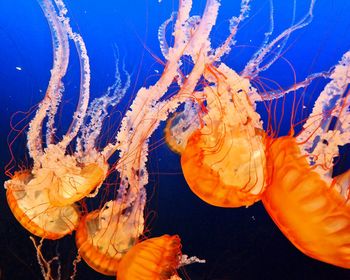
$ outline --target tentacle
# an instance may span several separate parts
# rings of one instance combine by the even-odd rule
[[[115,58],[115,65],[116,69],[115,76],[115,80],[114,84],[108,87],[106,94],[101,97],[94,99],[90,105],[87,111],[86,115],[86,119],[89,120],[89,123],[81,128],[81,136],[77,140],[77,151],[80,157],[84,157],[84,155],[90,151],[94,150],[96,146],[96,138],[100,135],[102,127],[103,121],[108,114],[108,107],[112,106],[116,106],[124,96],[130,86],[131,80],[130,74],[125,70],[124,63],[122,68],[125,75],[126,79],[124,86],[122,86],[122,83],[118,65],[119,61],[119,57],[117,55]]]
[[[87,50],[84,42],[80,34],[73,32],[73,31],[69,23],[69,18],[65,16],[67,15],[67,10],[62,0],[55,0],[55,2],[59,11],[60,19],[63,25],[69,36],[74,42],[78,53],[80,64],[80,81],[80,93],[77,108],[73,116],[73,119],[68,131],[61,141],[57,144],[64,150],[67,146],[77,134],[83,122],[86,112],[88,105],[90,93],[90,71],[89,58],[87,54]]]
[[[302,143],[302,150],[309,155],[309,160],[311,165],[321,165],[323,168],[323,174],[327,172],[329,177],[332,172],[331,168],[333,160],[338,154],[338,147],[350,142],[350,105],[349,94],[350,72],[350,50],[342,56],[343,57],[330,76],[331,80],[325,87],[316,101],[312,112],[303,127],[303,131],[297,136],[297,140]]]
[[[29,155],[33,158],[34,162],[37,162],[39,156],[43,154],[42,137],[43,120],[48,116],[47,137],[48,142],[50,142],[54,131],[53,127],[54,121],[54,117],[56,110],[61,98],[61,94],[63,87],[61,80],[66,73],[69,59],[69,52],[68,37],[65,28],[59,20],[54,7],[49,1],[44,0],[42,1],[38,1],[44,13],[50,27],[53,46],[53,67],[51,71],[51,76],[45,97],[40,104],[35,116],[29,125],[29,130],[27,135]]]
[[[305,78],[303,81],[298,82],[286,89],[282,90],[278,90],[263,92],[250,91],[248,94],[252,102],[253,101],[268,101],[280,98],[284,96],[289,93],[294,92],[300,89],[308,87],[312,82],[312,81],[316,79],[321,78],[327,79],[330,78],[332,72],[330,69],[329,71],[325,71],[317,73],[314,73]]]
[[[177,13],[173,12],[170,17],[170,18],[166,20],[163,24],[161,24],[158,30],[158,38],[160,46],[161,51],[164,57],[164,58],[168,60],[169,48],[166,38],[166,30],[169,23],[173,21],[176,16],[176,14]]]
[[[228,54],[231,50],[232,46],[234,46],[236,42],[235,40],[235,36],[238,30],[238,28],[239,24],[247,18],[249,17],[250,5],[250,0],[242,0],[241,3],[240,11],[240,15],[237,17],[235,16],[230,19],[230,23],[229,28],[230,30],[230,34],[223,44],[214,51],[211,60],[214,61],[218,61],[224,54]]]
[[[283,40],[283,42],[295,31],[300,29],[308,25],[312,21],[313,17],[313,10],[316,0],[311,0],[310,6],[307,14],[297,23],[293,25],[284,31],[268,44],[267,44],[260,48],[250,61],[248,62],[246,66],[242,72],[242,76],[247,77],[251,79],[257,76],[260,72],[268,69],[279,57],[281,50],[276,52],[271,59],[265,66],[261,67],[262,62],[265,60],[267,55],[270,55],[272,49],[279,43]]]

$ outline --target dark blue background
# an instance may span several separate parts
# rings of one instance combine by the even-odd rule
[[[259,202],[249,208],[231,209],[221,209],[207,205],[191,193],[182,176],[178,157],[164,145],[150,153],[149,167],[151,176],[148,188],[151,200],[146,212],[152,237],[166,233],[181,235],[184,253],[205,258],[208,263],[189,266],[186,270],[190,279],[350,279],[350,271],[316,261],[305,256],[290,244],[273,223]],[[126,68],[132,75],[132,87],[118,108],[122,113],[139,87],[155,83],[162,68],[152,55],[162,58],[157,38],[158,27],[177,9],[177,1],[163,0],[161,4],[156,0],[115,1],[110,0],[66,1],[73,28],[83,36],[90,56],[92,80],[91,85],[91,97],[100,96],[113,81],[114,71],[113,44],[118,46],[121,58],[125,61]],[[32,116],[28,110],[42,99],[49,79],[52,62],[52,47],[48,25],[37,2],[32,0],[0,0],[0,130],[1,182],[7,179],[3,173],[4,167],[10,160],[8,142],[17,134],[9,128],[12,116],[12,125],[24,120],[18,127],[24,127]],[[290,36],[284,56],[294,66],[298,82],[311,73],[327,70],[339,60],[342,54],[350,48],[350,20],[348,14],[350,2],[346,0],[321,0],[316,3],[313,22],[307,27]],[[41,279],[34,250],[28,234],[13,217],[6,204],[5,191],[0,190],[0,279]],[[257,0],[252,3],[251,15],[242,25],[237,36],[237,46],[224,59],[226,63],[239,72],[262,41],[264,32],[269,29],[268,12],[268,1]],[[70,64],[65,82],[66,89],[59,117],[59,135],[63,133],[70,121],[69,117],[74,109],[79,85],[79,68],[76,54],[72,51]],[[61,253],[62,273],[64,280],[70,274],[72,260],[76,254],[72,236],[57,242],[46,242],[43,252],[49,256],[56,255],[56,250]],[[213,46],[220,44],[227,35],[229,17],[238,15],[240,0],[223,0],[219,16],[211,37]],[[285,87],[293,83],[292,68],[282,60],[278,60],[268,71],[261,73],[262,77],[270,79]],[[275,36],[290,25],[294,1],[275,1]],[[25,148],[25,133],[21,133],[12,149],[18,164],[24,166],[30,164]],[[83,261],[78,267],[78,279],[108,279],[90,270]],[[324,85],[325,81],[315,81],[314,85],[308,88],[306,95],[316,97]],[[308,1],[297,0],[297,20],[301,18],[308,8]],[[204,0],[196,0],[192,14],[201,13],[205,4]],[[157,141],[162,135],[161,127],[150,141]],[[285,120],[281,133],[287,133],[289,120]],[[105,138],[112,138],[112,132],[106,132]],[[286,112],[290,111],[290,104],[285,103]]]

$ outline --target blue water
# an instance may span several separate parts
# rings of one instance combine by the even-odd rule
[[[179,234],[182,239],[184,253],[207,259],[207,264],[196,264],[185,268],[191,279],[344,279],[350,279],[350,271],[319,262],[304,255],[291,245],[274,224],[263,208],[261,202],[243,209],[222,209],[207,205],[190,192],[182,176],[178,157],[164,145],[151,153],[149,164],[151,175],[149,190],[151,200],[147,212],[152,237],[164,234]],[[123,112],[131,98],[141,86],[155,83],[163,66],[156,62],[155,56],[163,59],[157,38],[158,27],[177,9],[177,1],[164,0],[160,3],[156,0],[115,1],[109,0],[66,1],[73,29],[81,34],[85,41],[90,59],[92,76],[91,87],[92,98],[101,95],[113,81],[115,64],[113,55],[114,45],[118,46],[121,59],[125,61],[125,67],[132,75],[132,86],[118,109]],[[2,182],[7,179],[3,171],[10,158],[8,143],[14,136],[9,125],[24,119],[23,127],[33,116],[27,111],[42,99],[49,79],[52,62],[52,47],[48,25],[37,2],[33,0],[0,0],[0,132],[1,178]],[[275,81],[283,87],[293,84],[293,70],[285,61],[289,61],[295,70],[297,82],[303,80],[308,74],[326,70],[333,66],[350,47],[350,19],[348,15],[350,2],[346,0],[321,0],[316,3],[312,24],[294,33],[289,39],[282,59],[278,60],[268,71],[261,73],[261,77]],[[0,191],[0,279],[42,279],[37,263],[34,249],[27,233],[14,218],[7,206],[4,189]],[[237,44],[230,54],[224,57],[225,62],[237,71],[241,71],[253,53],[261,44],[264,34],[269,28],[269,1],[257,0],[252,2],[250,16],[242,25],[237,36]],[[77,55],[72,50],[72,59],[67,76],[64,80],[66,89],[60,119],[59,134],[64,132],[74,108],[79,87],[79,70]],[[222,0],[219,17],[211,36],[213,46],[218,46],[228,34],[228,18],[238,14],[240,1]],[[63,278],[68,277],[75,254],[73,238],[68,237],[58,242],[48,242],[43,252],[49,256],[60,252]],[[289,26],[292,18],[293,1],[275,1],[275,31],[272,38]],[[16,140],[13,150],[18,165],[25,166],[30,162],[25,149],[25,132]],[[110,279],[94,272],[82,261],[78,266],[77,279]],[[296,0],[296,20],[300,19],[307,10],[310,1]],[[325,82],[317,80],[306,92],[311,96],[317,96]],[[194,0],[193,14],[201,14],[205,5],[205,0]],[[161,128],[151,140],[156,141],[162,134]],[[288,133],[287,125],[281,133]],[[112,136],[106,132],[105,139]]]

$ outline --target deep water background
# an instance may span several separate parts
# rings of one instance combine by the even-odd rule
[[[299,252],[281,233],[266,213],[260,202],[248,208],[226,209],[209,206],[192,194],[181,174],[179,156],[171,152],[165,144],[150,152],[149,168],[151,176],[148,188],[150,201],[146,212],[150,237],[166,234],[180,234],[184,253],[206,259],[207,263],[188,266],[186,271],[190,279],[228,280],[233,279],[350,279],[350,271],[332,266],[312,259]],[[125,111],[133,96],[141,86],[154,84],[162,70],[162,65],[157,62],[155,57],[162,59],[157,38],[158,27],[177,9],[177,2],[172,0],[146,0],[126,1],[122,0],[78,1],[66,0],[73,29],[82,35],[87,47],[91,65],[91,97],[100,96],[113,81],[115,66],[113,53],[114,45],[118,46],[120,57],[125,63],[125,67],[132,75],[132,85],[127,95],[118,107],[113,109],[109,123],[117,127],[120,114]],[[4,174],[5,166],[11,159],[8,144],[19,134],[12,148],[16,166],[25,167],[30,165],[25,144],[25,129],[33,114],[32,108],[43,98],[49,79],[52,65],[52,47],[48,25],[37,2],[33,0],[0,0],[0,147],[1,187],[7,178]],[[350,19],[348,15],[350,2],[346,0],[321,0],[316,3],[313,22],[305,28],[296,32],[289,38],[283,57],[293,65],[297,81],[303,80],[308,74],[326,70],[336,63],[350,47]],[[35,251],[28,234],[13,217],[6,203],[5,190],[0,189],[0,279],[42,279],[40,269],[37,263]],[[262,41],[264,34],[269,29],[269,0],[253,0],[250,17],[243,23],[238,33],[236,47],[223,60],[239,73]],[[77,56],[72,48],[68,73],[64,80],[66,89],[58,119],[58,138],[62,135],[69,124],[71,114],[74,110],[79,86],[79,72]],[[57,242],[45,242],[43,253],[48,256],[60,254],[62,266],[62,279],[68,279],[76,252],[73,237],[67,237]],[[223,0],[216,26],[211,35],[213,47],[221,43],[228,34],[228,18],[239,13],[240,0]],[[283,58],[267,71],[260,74],[265,80],[271,79],[283,87],[293,84],[293,71]],[[289,26],[292,18],[293,0],[275,1],[275,31],[272,38]],[[82,261],[78,266],[77,279],[112,279],[94,272]],[[311,103],[326,83],[318,79],[307,89],[306,93]],[[309,1],[296,0],[296,20],[300,19],[308,9]],[[201,14],[205,5],[204,0],[195,0],[193,14]],[[101,138],[101,144],[112,137],[115,131],[106,130]],[[281,134],[288,133],[289,123],[287,119],[282,122]],[[162,126],[151,139],[152,144],[162,137]],[[283,105],[288,116],[290,105],[288,97]],[[16,129],[23,128],[23,132],[17,134]],[[303,110],[306,115],[311,106]],[[341,170],[347,167],[337,166]]]

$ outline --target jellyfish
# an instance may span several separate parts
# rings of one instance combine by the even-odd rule
[[[267,157],[268,167],[268,185],[262,196],[263,203],[268,213],[285,236],[304,254],[321,261],[345,268],[350,268],[350,225],[349,182],[350,174],[349,170],[339,175],[333,176],[333,168],[336,163],[335,157],[343,156],[339,153],[339,147],[348,144],[350,139],[349,120],[349,112],[350,52],[346,52],[335,67],[330,76],[330,80],[321,93],[316,101],[312,112],[304,124],[300,133],[269,140]]]
[[[84,41],[80,35],[72,31],[67,15],[67,9],[62,1],[49,2],[45,0],[39,2],[50,27],[54,49],[53,56],[54,63],[48,88],[45,97],[39,105],[35,115],[29,126],[27,137],[27,145],[29,154],[33,161],[33,168],[15,173],[11,179],[5,183],[9,205],[15,216],[25,228],[35,235],[49,239],[58,239],[71,232],[78,226],[80,213],[79,208],[75,203],[86,197],[91,197],[97,194],[99,188],[107,176],[108,166],[107,159],[102,156],[96,145],[96,141],[102,129],[102,123],[107,114],[108,107],[116,105],[130,86],[130,76],[123,67],[126,81],[123,86],[118,68],[119,57],[116,57],[116,66],[115,83],[109,87],[104,95],[95,99],[89,104],[90,70],[89,59]],[[69,60],[69,38],[73,41],[78,52],[81,69],[81,84],[78,104],[71,124],[66,134],[56,143],[55,117],[64,91],[62,80],[66,73]],[[76,152],[68,152],[67,146],[74,143],[76,147]],[[46,118],[46,127],[43,126]],[[45,137],[41,136],[45,132]]]
[[[287,40],[292,33],[308,25],[312,20],[315,1],[310,2],[309,10],[303,18],[296,23],[293,16],[292,25],[272,40],[269,40],[274,28],[273,23],[273,5],[271,1],[271,25],[260,48],[256,52],[240,74],[236,72],[221,61],[221,57],[230,52],[235,43],[235,37],[239,26],[249,15],[250,1],[241,1],[240,16],[230,19],[230,34],[221,46],[207,53],[206,66],[203,73],[204,79],[202,91],[194,93],[183,112],[179,112],[169,119],[165,132],[165,138],[171,149],[181,154],[181,165],[184,176],[191,190],[204,201],[212,205],[222,207],[232,207],[249,206],[260,200],[266,186],[266,159],[265,134],[261,117],[256,111],[256,103],[277,99],[296,89],[306,87],[313,80],[320,77],[327,77],[327,72],[323,72],[312,74],[303,81],[298,82],[290,88],[273,92],[259,92],[252,84],[260,72],[267,70],[279,57]],[[195,16],[187,20],[187,34],[194,34],[200,32],[200,23],[206,19]],[[164,57],[168,55],[166,44],[161,44]],[[191,54],[193,62],[197,60],[198,53]],[[197,106],[190,106],[191,102],[197,102]],[[160,33],[164,32],[163,25]],[[276,50],[278,44],[280,48]]]
[[[169,48],[168,58],[162,75],[155,84],[147,88],[140,88],[130,108],[123,118],[114,143],[109,143],[101,153],[105,158],[109,158],[118,150],[119,158],[115,166],[119,176],[115,199],[106,202],[102,208],[89,213],[83,217],[76,231],[76,242],[79,253],[82,257],[93,269],[107,275],[116,275],[121,261],[128,251],[132,249],[141,237],[144,230],[144,219],[143,214],[146,202],[146,192],[145,187],[148,182],[148,174],[146,166],[148,152],[149,138],[162,121],[166,120],[169,114],[175,111],[178,106],[188,98],[194,90],[203,72],[205,66],[204,55],[208,50],[207,38],[215,21],[219,5],[217,1],[208,1],[204,14],[206,20],[201,23],[202,32],[188,36],[186,26],[192,4],[191,0],[180,1],[175,27],[173,47]],[[200,54],[192,71],[184,81],[178,93],[167,99],[162,98],[166,93],[174,80],[180,79],[179,66],[185,52]]]
[[[69,37],[74,43],[79,57],[81,78],[78,104],[71,123],[66,133],[58,143],[54,142],[55,134],[54,121],[64,88],[61,80],[66,72],[66,67],[59,77],[59,79],[55,78],[56,74],[56,68],[54,63],[51,79],[46,95],[29,126],[28,137],[28,147],[29,153],[34,162],[32,173],[39,173],[43,170],[48,169],[53,170],[53,174],[59,182],[59,184],[47,188],[50,203],[55,206],[59,206],[70,205],[80,200],[91,192],[101,184],[106,176],[108,165],[101,155],[95,150],[91,150],[89,154],[85,154],[79,157],[75,154],[71,154],[67,153],[67,148],[77,136],[83,126],[89,103],[90,87],[90,70],[89,59],[84,41],[81,36],[73,31],[66,16],[67,10],[63,2],[59,0],[54,2],[58,13],[57,15],[54,5],[44,0],[41,5],[49,24],[53,34],[53,43],[57,41],[56,37],[60,37],[65,36],[65,42]],[[69,47],[67,44],[63,45],[58,41],[55,52],[54,62],[65,59],[65,65],[68,65],[69,55]],[[42,147],[41,131],[43,130],[43,122],[45,117],[49,118],[46,125],[46,149]],[[57,22],[57,26],[51,26],[51,22]],[[62,53],[68,54],[62,57]]]
[[[6,195],[9,207],[16,218],[21,224],[25,228],[34,235],[50,239],[58,239],[72,232],[78,225],[80,213],[76,205],[71,205],[59,207],[52,205],[49,200],[47,191],[44,187],[48,184],[57,184],[57,182],[52,180],[52,174],[49,173],[34,177],[28,170],[16,172],[12,179],[4,185],[7,189]]]
[[[50,239],[57,239],[73,231],[77,226],[80,214],[77,208],[72,203],[65,205],[55,204],[50,201],[53,196],[51,191],[58,187],[67,185],[72,181],[74,185],[78,185],[75,180],[89,182],[89,174],[86,179],[81,176],[82,169],[75,164],[72,157],[63,155],[67,144],[66,140],[56,145],[52,144],[54,129],[54,119],[63,89],[62,78],[67,70],[69,55],[68,35],[65,26],[57,14],[52,3],[43,0],[40,4],[49,24],[54,48],[53,57],[54,64],[50,81],[45,97],[39,105],[35,115],[29,126],[27,137],[28,148],[30,156],[33,160],[33,168],[15,173],[13,177],[5,183],[8,202],[11,210],[22,225],[33,234]],[[75,37],[76,47],[80,49],[81,58],[85,67],[84,73],[88,73],[85,46],[76,34],[69,34]],[[47,147],[43,150],[42,139],[43,121],[47,117],[46,133]],[[81,98],[81,103],[76,114],[79,119],[84,112],[85,98]],[[81,77],[85,84],[81,89],[82,93],[86,93],[86,87],[89,83],[88,74]],[[72,124],[72,132],[66,135],[67,139],[72,137],[79,125],[79,121]],[[70,174],[65,178],[59,175],[64,174],[69,170]]]
[[[104,204],[103,208],[89,213],[82,218],[76,231],[76,244],[80,255],[90,267],[99,272],[106,275],[115,275],[118,270],[120,261],[125,254],[134,246],[138,238],[143,232],[144,228],[143,209],[140,200],[139,205],[128,206],[119,204],[117,201],[110,201]]]
[[[228,207],[248,206],[258,200],[265,184],[265,148],[263,142],[262,123],[259,116],[249,102],[246,94],[249,90],[249,83],[223,64],[217,68],[217,74],[222,76],[217,85],[205,87],[204,92],[207,103],[207,112],[203,118],[204,126],[192,134],[188,140],[186,147],[181,155],[181,165],[186,180],[193,192],[205,201],[215,206]]]

